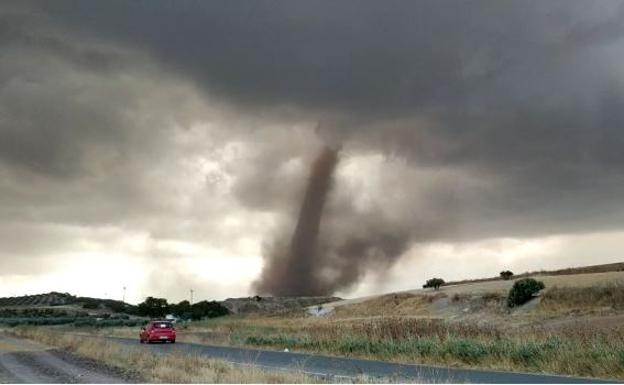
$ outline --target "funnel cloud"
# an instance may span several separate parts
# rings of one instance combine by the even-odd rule
[[[320,273],[325,264],[323,250],[319,250],[318,243],[323,210],[332,184],[332,178],[338,159],[338,149],[325,147],[314,163],[307,184],[303,201],[295,230],[288,248],[284,250],[276,245],[266,257],[265,265],[260,279],[256,284],[256,288],[260,293],[281,296],[318,295],[330,293],[324,284]]]

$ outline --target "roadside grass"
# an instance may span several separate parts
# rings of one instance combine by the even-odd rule
[[[194,322],[178,333],[178,340],[197,343],[298,351],[399,362],[558,374],[624,380],[624,325],[613,324],[608,327],[593,327],[592,322],[570,323],[578,313],[617,313],[624,309],[624,283],[615,281],[591,285],[589,281],[576,286],[547,286],[536,309],[519,315],[501,311],[489,318],[479,309],[479,323],[466,320],[453,322],[442,319],[425,318],[428,303],[445,294],[421,295],[406,293],[382,296],[371,302],[349,305],[349,309],[336,308],[336,313],[328,317],[309,317],[300,312],[278,315],[235,315]],[[138,328],[85,329],[81,331],[95,334],[137,338]],[[504,302],[504,295],[497,292],[481,291],[479,299],[495,307]],[[460,308],[472,301],[475,294],[470,291],[470,295],[462,293],[449,294],[449,302]],[[543,320],[565,321],[555,327]],[[492,319],[496,324],[485,323],[485,319]],[[380,316],[379,314],[395,314],[398,316]],[[523,325],[517,329],[511,325]]]
[[[208,359],[195,355],[177,352],[166,356],[155,355],[149,351],[125,347],[111,342],[71,335],[67,335],[49,328],[34,328],[18,327],[10,330],[15,334],[27,338],[52,346],[67,350],[84,357],[90,358],[138,375],[143,378],[145,382],[164,383],[317,383],[321,382],[319,378],[306,375],[301,372],[271,371],[258,368],[252,365],[246,366],[237,366],[220,361]]]
[[[534,327],[515,331],[489,325],[480,325],[472,323],[451,323],[443,320],[387,317],[375,319],[337,322],[326,319],[317,320],[307,319],[285,321],[283,326],[273,320],[259,318],[231,319],[226,318],[205,322],[202,326],[219,337],[219,341],[204,340],[203,343],[221,343],[227,335],[229,345],[292,350],[343,356],[384,360],[398,362],[533,372],[604,378],[624,379],[624,326],[611,329],[594,330],[577,326],[555,331]]]
[[[515,330],[489,324],[479,324],[467,322],[450,322],[440,319],[389,317],[368,319],[302,318],[281,318],[258,316],[229,316],[192,323],[189,328],[179,333],[177,340],[194,343],[252,347],[269,349],[298,351],[399,362],[546,373],[604,378],[624,379],[624,325],[608,329],[595,330],[589,326],[573,325],[552,330],[536,326]],[[120,329],[94,330],[95,335],[111,335],[136,337],[137,330]]]

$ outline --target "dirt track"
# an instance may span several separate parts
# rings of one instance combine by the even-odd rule
[[[66,352],[55,350],[43,345],[23,339],[16,338],[0,333],[0,383],[131,383],[142,382],[140,378],[135,378],[100,363],[78,357]]]

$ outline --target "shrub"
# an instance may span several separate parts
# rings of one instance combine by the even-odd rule
[[[500,277],[505,280],[509,280],[512,278],[514,274],[509,270],[505,270],[500,272]]]
[[[425,285],[423,285],[423,288],[433,288],[434,290],[438,290],[440,286],[442,286],[445,282],[443,279],[439,278],[433,278],[426,281]]]
[[[96,320],[92,318],[84,318],[82,319],[78,319],[74,321],[74,326],[79,327],[91,327],[96,325]]]
[[[524,304],[528,301],[537,293],[544,288],[543,282],[530,278],[525,278],[515,282],[507,297],[507,303],[509,307],[512,307]]]
[[[124,326],[125,322],[124,320],[114,319],[102,319],[104,320],[97,321],[96,324],[97,327],[117,327]]]
[[[181,316],[186,313],[190,313],[191,311],[191,305],[189,301],[188,300],[184,300],[176,304],[171,304],[170,306],[170,310],[172,314],[179,316]]]
[[[123,322],[124,326],[133,327],[138,326],[144,323],[144,321],[139,319],[135,319],[133,320],[124,320]]]
[[[138,314],[142,316],[152,317],[152,318],[156,317],[160,318],[165,316],[169,311],[169,305],[166,299],[162,298],[147,297],[146,300],[138,305]]]
[[[98,309],[100,306],[100,304],[96,301],[91,300],[84,303],[82,307],[85,309]]]
[[[205,317],[209,318],[213,318],[223,316],[229,314],[229,310],[220,303],[215,301],[201,301],[191,306],[191,315],[192,319],[197,320],[201,319]]]

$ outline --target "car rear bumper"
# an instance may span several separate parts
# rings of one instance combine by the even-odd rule
[[[146,339],[146,341],[151,342],[157,342],[161,341],[164,342],[171,341],[175,341],[175,336],[157,336],[155,337],[150,337]]]

